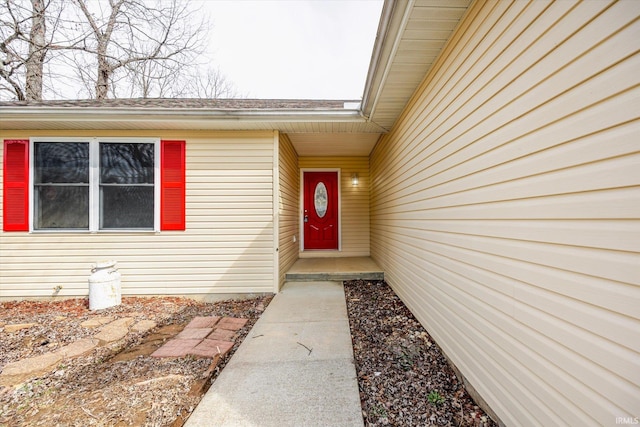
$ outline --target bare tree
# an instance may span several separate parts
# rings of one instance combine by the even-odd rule
[[[174,63],[171,67],[165,67],[164,64],[153,61],[148,61],[129,67],[130,73],[127,77],[130,90],[129,96],[145,98],[233,98],[240,97],[234,85],[219,69],[208,67],[205,71],[197,67],[181,67]]]
[[[187,0],[0,0],[0,99],[39,100],[44,96],[57,98],[158,97],[204,97],[209,98],[236,97],[237,93],[231,82],[217,69],[211,67],[204,70],[199,60],[208,30],[206,17]]]
[[[10,0],[4,0],[0,5],[0,52],[2,55],[0,73],[1,80],[0,85],[0,90],[5,95],[10,96],[14,96],[19,100],[26,100],[25,91],[24,76],[29,54],[28,28],[30,24],[31,15],[31,11],[25,2],[19,2],[15,3]]]
[[[183,81],[188,79],[186,75],[191,66],[187,64],[174,63],[166,64],[162,61],[143,61],[145,62],[132,63],[126,67],[126,78],[129,89],[129,97],[149,98],[156,97],[164,98],[179,97],[183,95],[181,87]]]
[[[85,67],[92,62],[96,68],[94,96],[98,99],[104,99],[110,94],[118,96],[117,84],[118,80],[127,81],[127,74],[130,78],[134,71],[143,72],[142,77],[137,79],[142,83],[143,93],[148,93],[149,87],[143,88],[153,80],[161,78],[194,63],[197,56],[201,52],[206,31],[206,22],[199,17],[186,0],[158,0],[154,1],[130,0],[110,0],[104,11],[100,8],[90,9],[90,3],[85,0],[73,0],[79,9],[77,24],[83,28],[83,37],[75,43],[74,49],[82,50],[95,59],[88,59],[85,54],[84,63],[78,62],[78,67]],[[104,6],[106,2],[98,2],[98,6]],[[156,70],[163,70],[159,75]],[[73,58],[78,61],[78,55]]]
[[[193,78],[189,79],[186,87],[184,93],[191,97],[200,98],[235,98],[240,97],[234,84],[221,73],[220,69],[209,67],[206,71],[197,73]]]
[[[32,23],[29,38],[29,53],[26,63],[26,99],[30,101],[42,99],[43,83],[43,74],[45,58],[47,51],[47,44],[45,36],[46,32],[45,7],[44,0],[31,0],[32,4]]]
[[[54,37],[58,34],[58,25],[63,10],[64,2],[56,0],[1,0],[0,5],[0,98],[14,98],[20,100],[41,100],[45,86],[43,79],[46,73],[46,66],[51,57],[50,53],[60,48],[59,41],[54,41]]]

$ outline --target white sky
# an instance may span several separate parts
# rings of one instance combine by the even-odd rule
[[[211,24],[210,61],[233,83],[240,94],[251,98],[304,99],[361,99],[382,8],[382,0],[320,0],[310,1],[296,0],[280,1],[264,0],[260,1],[238,0],[199,0],[210,13]]]

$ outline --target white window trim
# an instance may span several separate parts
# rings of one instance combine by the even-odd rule
[[[156,233],[160,231],[160,190],[161,185],[160,178],[160,138],[143,137],[139,138],[133,137],[31,137],[29,147],[29,233]],[[89,144],[90,181],[89,196],[89,230],[67,229],[35,229],[34,225],[35,199],[35,153],[34,146],[36,142],[84,142]],[[154,143],[154,224],[153,229],[111,229],[103,230],[99,229],[99,143]]]

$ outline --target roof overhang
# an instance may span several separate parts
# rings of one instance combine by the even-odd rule
[[[255,130],[276,130],[289,134],[298,152],[310,155],[368,155],[378,137],[389,131],[447,43],[469,6],[471,0],[385,0],[362,101],[248,100],[111,100],[103,103],[92,101],[53,101],[34,104],[0,103],[0,130]]]
[[[362,105],[362,114],[385,129],[390,130],[450,39],[470,6],[471,0],[385,0],[365,87]]]
[[[149,109],[143,108],[31,107],[2,107],[0,114],[0,129],[131,129],[233,129],[240,130],[273,129],[291,132],[308,132],[311,125],[317,124],[322,132],[323,124],[340,126],[342,124],[356,125],[359,131],[381,133],[383,130],[363,117],[359,109],[331,110],[307,110],[303,109],[287,110],[234,110],[166,108]]]

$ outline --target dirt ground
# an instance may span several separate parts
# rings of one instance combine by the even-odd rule
[[[90,312],[87,299],[74,299],[52,302],[0,302],[0,372],[8,363],[52,352],[80,339],[93,336],[97,330],[81,326],[83,322],[105,316],[114,319],[152,320],[158,325],[148,333],[130,333],[122,339],[96,349],[84,356],[63,360],[49,372],[12,386],[0,386],[0,426],[181,426],[195,408],[204,393],[253,326],[271,300],[272,295],[253,299],[204,303],[182,298],[124,298],[121,306]],[[438,346],[385,282],[352,281],[344,283],[365,426],[425,426],[429,425],[491,427],[497,425],[475,403],[455,375]],[[181,330],[196,316],[219,316],[247,318],[249,322],[236,334],[234,348],[221,360],[194,357],[156,358],[149,355]],[[8,326],[19,323],[34,323],[31,327],[8,333]]]
[[[149,333],[130,333],[122,339],[94,350],[87,355],[63,360],[51,371],[17,385],[0,387],[0,426],[181,426],[200,400],[202,396],[267,306],[272,296],[251,299],[206,303],[180,298],[124,298],[121,305],[103,310],[89,311],[87,299],[74,299],[52,302],[21,301],[0,303],[0,369],[11,362],[51,352],[75,341],[95,334],[96,330],[80,326],[85,321],[99,316],[115,318],[131,317],[137,321],[145,319],[154,321],[158,326]],[[188,322],[196,316],[219,316],[247,318],[248,322],[236,335],[234,348],[221,360],[191,357],[175,358],[156,358],[150,356],[160,345],[180,332]],[[30,327],[14,332],[3,331],[6,326],[19,323],[36,323]]]

